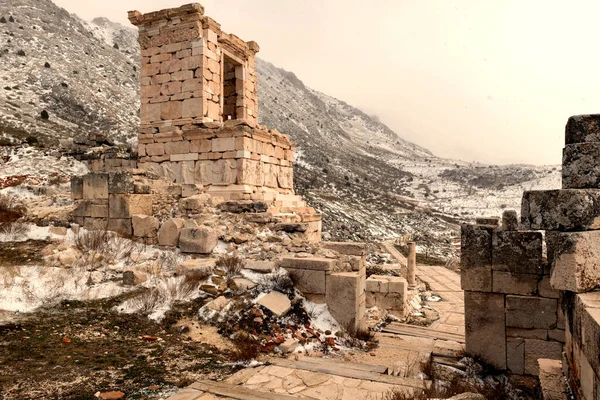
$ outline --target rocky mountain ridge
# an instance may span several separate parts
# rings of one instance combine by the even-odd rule
[[[458,222],[476,215],[497,214],[504,208],[518,208],[522,189],[560,187],[560,168],[540,166],[489,166],[439,158],[424,148],[403,139],[385,125],[348,104],[307,87],[293,73],[280,69],[261,59],[256,64],[259,75],[259,114],[261,123],[290,135],[297,144],[295,169],[296,189],[313,206],[324,213],[325,238],[366,240],[370,238],[412,234],[447,245],[435,249],[447,253],[452,251],[451,238],[457,234]],[[0,139],[4,144],[26,142],[53,145],[60,139],[66,139],[90,132],[102,132],[123,144],[135,142],[139,110],[138,61],[139,53],[135,30],[101,18],[87,22],[46,0],[5,0],[0,5]]]

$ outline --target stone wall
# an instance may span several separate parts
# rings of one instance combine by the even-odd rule
[[[516,212],[505,212],[501,229],[498,218],[480,219],[476,225],[466,225],[462,226],[461,271],[462,288],[465,292],[465,328],[467,353],[482,360],[498,369],[521,375],[538,375],[538,358],[561,359],[564,338],[564,320],[560,307],[560,293],[550,287],[549,270],[543,255],[543,236],[541,232],[516,230]]]

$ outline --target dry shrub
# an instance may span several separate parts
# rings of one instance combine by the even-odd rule
[[[235,362],[243,362],[250,361],[257,358],[260,352],[260,347],[258,343],[253,338],[248,335],[240,335],[233,340],[234,347],[230,354],[230,358]]]
[[[226,255],[219,258],[216,263],[217,267],[225,271],[227,276],[230,277],[238,276],[246,263],[240,257],[233,255]]]
[[[10,240],[16,240],[20,237],[25,236],[29,230],[28,226],[22,223],[18,222],[11,222],[13,223],[0,224],[0,235],[4,236]]]
[[[294,283],[286,270],[278,267],[271,274],[266,274],[259,279],[258,286],[259,290],[265,292],[273,291],[278,291],[282,293],[289,294],[293,294],[295,289]]]
[[[143,314],[149,314],[153,312],[162,301],[162,297],[160,292],[157,288],[153,288],[148,291],[141,293],[129,300],[131,307],[135,309],[139,312]]]
[[[83,255],[98,254],[103,254],[108,250],[110,241],[112,237],[111,233],[105,230],[93,230],[91,231],[81,231],[75,236],[74,241],[75,246]]]

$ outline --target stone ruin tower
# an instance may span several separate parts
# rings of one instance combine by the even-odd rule
[[[563,153],[562,190],[526,191],[523,196],[520,227],[515,213],[505,212],[500,228],[498,219],[480,219],[476,225],[462,226],[462,246],[461,250],[462,286],[465,293],[466,350],[469,355],[477,357],[497,368],[519,375],[546,376],[549,369],[560,370],[561,363],[572,389],[581,400],[600,399],[600,283],[600,115],[583,115],[570,118],[566,127],[566,143]]]
[[[129,20],[139,28],[139,41],[141,48],[141,102],[137,166],[128,159],[126,164],[97,160],[91,167],[94,173],[72,179],[72,191],[75,202],[74,221],[87,229],[107,229],[125,236],[143,237],[152,243],[159,225],[164,225],[165,214],[191,213],[190,204],[206,202],[208,197],[213,205],[222,204],[221,209],[252,210],[269,215],[260,217],[266,220],[273,219],[300,234],[308,241],[317,242],[321,240],[321,215],[303,201],[293,190],[293,166],[294,144],[288,136],[258,124],[257,75],[255,69],[255,56],[259,49],[255,42],[246,42],[234,35],[223,32],[219,24],[205,14],[201,4],[189,4],[181,7],[143,14],[137,11],[128,12]],[[172,202],[181,200],[178,209]],[[204,195],[203,201],[193,196]]]

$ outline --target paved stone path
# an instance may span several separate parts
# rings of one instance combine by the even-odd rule
[[[432,301],[425,303],[439,312],[440,318],[427,328],[395,323],[390,325],[392,332],[376,333],[380,346],[370,354],[360,354],[347,358],[346,366],[333,365],[317,366],[311,371],[310,363],[327,363],[326,359],[298,360],[303,366],[294,366],[293,360],[282,360],[279,364],[244,369],[222,382],[199,381],[173,396],[168,400],[261,399],[283,400],[300,399],[337,400],[375,400],[394,390],[410,394],[415,390],[415,380],[395,377],[411,376],[419,362],[430,357],[445,359],[455,357],[464,351],[464,299],[460,284],[460,275],[442,266],[417,265],[416,276],[427,284],[431,291],[443,299],[437,302]],[[384,243],[384,247],[402,266],[406,259],[390,243]],[[362,371],[364,376],[355,372],[370,365],[383,365],[391,377],[387,378],[379,371]],[[377,378],[378,372],[382,378]]]

